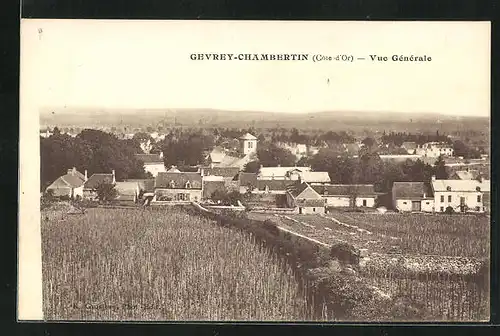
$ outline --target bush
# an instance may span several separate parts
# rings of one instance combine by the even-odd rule
[[[330,256],[338,260],[342,263],[354,265],[355,266],[359,266],[360,256],[360,251],[352,245],[345,243],[336,243],[331,246],[330,252]]]
[[[448,214],[452,214],[454,213],[454,209],[450,206],[449,206],[445,209],[445,213]]]

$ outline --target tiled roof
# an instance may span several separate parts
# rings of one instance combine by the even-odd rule
[[[248,173],[242,172],[240,173],[239,174],[239,180],[240,186],[248,186],[249,184],[255,187],[257,186],[257,174],[253,173]]]
[[[146,164],[148,164],[159,163],[157,164],[163,163],[163,159],[161,158],[159,154],[136,154],[136,158]]]
[[[211,175],[227,177],[234,177],[238,174],[240,170],[239,167],[204,167],[203,170],[204,175],[207,176]]]
[[[326,183],[331,182],[328,172],[314,172],[311,171],[307,172],[303,172],[299,173],[299,175],[301,179],[301,181],[306,182],[322,182]]]
[[[465,180],[472,180],[477,179],[479,175],[479,171],[475,170],[468,170],[470,171],[464,170],[459,170],[461,171],[456,171],[455,174],[456,175],[458,179]]]
[[[392,190],[393,198],[398,199],[423,199],[425,194],[426,198],[432,198],[432,191],[429,187],[425,182],[394,182]]]
[[[288,187],[295,184],[298,181],[288,180],[263,180],[257,179],[257,188],[262,191],[266,189],[266,185],[269,189],[269,190],[276,191],[286,191]]]
[[[135,195],[138,193],[139,187],[139,183],[137,182],[133,182],[128,181],[124,182],[118,182],[115,184],[115,188],[117,191],[119,195]]]
[[[84,189],[95,189],[98,185],[102,183],[111,184],[113,183],[113,176],[114,175],[110,174],[96,173],[98,174],[93,174],[87,181],[84,185]]]
[[[412,150],[417,148],[417,144],[414,142],[403,142],[402,146],[400,146],[408,150]]]
[[[374,185],[354,185],[356,184],[351,185],[343,184],[344,185],[339,184],[333,185],[319,185],[311,184],[312,188],[321,195],[338,196],[350,196],[354,194],[361,196],[374,196],[377,194],[374,190]]]
[[[201,174],[193,172],[159,172],[155,179],[155,188],[178,189],[185,189],[188,181],[190,182],[190,189],[202,189],[202,178]],[[173,182],[173,186],[171,186],[171,182]]]
[[[129,179],[124,182],[137,182],[140,190],[144,190],[144,192],[153,192],[154,190],[154,179]]]
[[[296,171],[300,172],[304,172],[311,171],[311,167],[261,167],[259,173],[259,177],[265,178],[270,177],[284,177],[290,172]]]
[[[246,133],[246,134],[240,137],[239,139],[242,140],[257,140],[257,137],[256,137],[249,133]]]
[[[432,180],[432,185],[434,192],[439,191],[458,191],[473,192],[478,191],[477,188],[479,188],[479,191],[488,192],[490,191],[490,181],[485,179],[482,183],[476,180]]]
[[[322,199],[321,195],[316,192],[308,183],[296,183],[295,185],[288,187],[288,191],[293,198],[297,200],[298,199]]]
[[[84,179],[84,177],[82,178],[76,175],[68,174],[62,176],[59,178],[69,186],[73,188],[81,187],[85,182]]]

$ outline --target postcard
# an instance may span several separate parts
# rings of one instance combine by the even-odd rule
[[[18,321],[114,321],[421,322],[487,322],[490,317],[490,22],[414,22],[58,20],[22,19],[21,28],[18,296]]]

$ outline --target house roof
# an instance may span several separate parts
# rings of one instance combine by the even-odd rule
[[[192,172],[159,172],[155,179],[155,188],[178,189],[184,189],[188,180],[191,184],[190,189],[202,189],[202,177],[200,173]],[[175,183],[173,187],[169,184],[173,181]]]
[[[282,191],[286,191],[288,187],[293,186],[296,182],[297,181],[289,180],[263,180],[257,179],[256,182],[258,190],[265,190],[266,186],[270,189],[268,190]]]
[[[321,195],[316,191],[307,183],[297,183],[287,189],[289,190],[288,191],[293,198],[296,199],[322,199]]]
[[[255,187],[257,186],[257,174],[253,173],[249,173],[241,172],[238,177],[240,186],[248,186],[249,184]]]
[[[461,170],[455,172],[456,177],[461,180],[472,180],[477,179],[479,175],[479,171],[477,170]]]
[[[319,185],[311,184],[311,187],[317,192],[322,195],[337,196],[350,196],[354,194],[360,196],[374,196],[378,194],[374,190],[374,185],[366,185],[354,184],[350,185],[346,184],[338,184],[334,185],[330,184],[324,185]]]
[[[154,191],[154,179],[128,179],[124,182],[137,182],[140,190],[144,190],[144,192],[150,192]]]
[[[112,184],[113,182],[113,174],[97,173],[95,174],[94,174],[86,181],[84,185],[84,189],[94,189],[100,184],[104,183],[108,184]]]
[[[417,144],[414,142],[403,142],[402,146],[400,146],[408,150],[412,150],[417,148]]]
[[[217,190],[224,191],[226,190],[224,180],[220,181],[204,180],[203,183],[203,197],[206,198],[210,198],[213,192]]]
[[[296,202],[296,206],[303,207],[324,207],[326,204],[326,200],[322,198],[318,199],[298,199],[294,202]]]
[[[486,192],[490,192],[490,181],[485,179],[482,183],[476,180],[432,180],[432,185],[434,192],[443,191],[455,191],[470,192],[474,192],[479,191],[475,188],[480,188],[480,191]]]
[[[203,170],[204,175],[207,176],[211,175],[227,177],[235,177],[239,172],[240,171],[239,167],[204,167]]]
[[[163,160],[160,156],[159,154],[135,154],[136,158],[141,161],[145,164],[155,164],[153,163],[163,164]]]
[[[139,189],[139,183],[137,182],[125,181],[127,182],[116,182],[115,187],[119,195],[135,195],[138,193]]]
[[[394,182],[393,186],[392,191],[393,198],[398,199],[417,199],[432,198],[432,191],[429,187],[425,182]]]
[[[242,140],[257,140],[257,137],[256,137],[249,133],[247,133],[245,134],[238,139]]]
[[[285,177],[288,173],[293,171],[302,172],[306,172],[311,171],[311,167],[261,167],[259,173],[259,177]]]
[[[330,176],[329,176],[328,172],[316,172],[308,171],[299,173],[302,182],[321,182],[326,183],[331,182]]]
[[[176,168],[178,167],[172,166],[171,168],[166,171],[169,172],[173,172],[177,173],[182,172]]]

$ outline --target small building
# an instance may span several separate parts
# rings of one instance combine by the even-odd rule
[[[85,175],[77,171],[75,167],[71,168],[73,169],[68,169],[66,174],[59,177],[51,184],[46,188],[46,192],[51,192],[53,196],[58,197],[66,197],[70,198],[83,197],[83,190],[86,179]]]
[[[210,176],[218,176],[222,177],[225,184],[225,188],[229,190],[238,190],[239,188],[238,179],[238,175],[240,171],[240,167],[203,167],[198,170],[202,175],[203,177]]]
[[[282,179],[272,180],[267,180],[257,179],[256,184],[256,188],[252,192],[256,193],[279,194],[285,194],[287,190],[298,182],[297,180],[286,180]]]
[[[298,176],[298,180],[302,182],[313,183],[324,183],[322,184],[330,183],[331,181],[330,177],[328,172],[305,171],[303,172],[292,172],[291,176],[296,175]]]
[[[431,183],[434,194],[434,198],[436,206],[436,211],[445,212],[448,207],[452,208],[454,212],[483,212],[488,211],[483,202],[485,193],[489,195],[487,197],[489,203],[490,184],[489,180],[478,181],[476,180],[438,180],[433,177]]]
[[[116,182],[115,187],[117,194],[115,201],[121,203],[133,204],[137,203],[139,197],[140,191],[140,186],[138,182],[125,181],[123,182]]]
[[[310,184],[312,188],[326,200],[326,206],[331,207],[366,207],[371,208],[375,207],[375,202],[378,194],[374,190],[374,185],[368,185],[354,184],[350,185],[342,184]]]
[[[436,142],[430,142],[424,144],[416,149],[416,154],[427,157],[437,158],[441,156],[450,157],[454,155],[454,150],[452,146],[446,143]]]
[[[144,168],[145,171],[151,173],[153,177],[157,176],[159,172],[165,172],[166,170],[163,159],[163,154],[162,152],[159,154],[136,154],[136,158],[142,162],[143,162]]]
[[[435,205],[434,202],[434,198],[431,187],[426,182],[394,182],[392,189],[392,200],[394,209],[403,212],[434,212]]]
[[[248,155],[249,154],[257,151],[257,145],[258,139],[253,135],[249,133],[246,133],[246,134],[240,137],[239,139],[241,143],[241,150],[244,155]]]
[[[155,192],[154,201],[187,201],[185,202],[199,201],[202,199],[203,183],[201,174],[196,172],[178,172],[159,172],[155,179]]]
[[[293,179],[298,180],[298,173],[308,172],[312,171],[310,167],[262,167],[261,165],[258,175],[258,179],[264,180],[265,179]]]
[[[479,170],[470,170],[467,168],[464,170],[458,170],[451,174],[450,179],[455,180],[475,180],[479,178],[480,174]]]
[[[417,148],[417,144],[414,142],[403,142],[402,146],[400,147],[407,151],[408,154],[415,154],[415,152]]]
[[[299,214],[311,214],[326,213],[326,200],[319,194],[307,183],[303,182],[304,183],[296,184],[286,192],[286,201],[289,208],[295,208]]]
[[[116,185],[115,171],[113,170],[111,174],[101,173],[97,173],[92,175],[85,183],[83,187],[83,198],[91,200],[96,200],[97,196],[96,190],[99,185],[104,184],[109,184]]]

